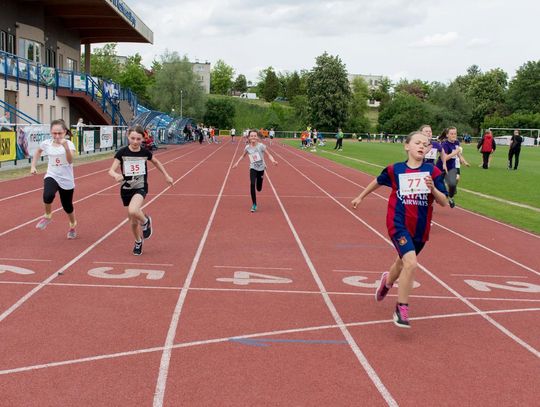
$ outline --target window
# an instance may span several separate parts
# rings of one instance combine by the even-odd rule
[[[61,107],[61,119],[65,121],[67,120],[67,108],[65,107]]]
[[[15,39],[13,35],[12,34],[8,34],[7,37],[7,52],[13,54],[15,54]]]
[[[62,54],[58,54],[58,68],[60,69],[64,69],[64,58]]]
[[[77,61],[74,60],[68,57],[67,59],[66,57],[67,64],[66,69],[69,70],[73,71],[77,71]]]
[[[7,51],[7,33],[3,31],[0,31],[0,50],[3,51]]]
[[[54,121],[55,119],[56,121],[56,107],[54,106],[50,106],[50,122]]]
[[[45,65],[51,67],[55,67],[56,69],[56,52],[51,49],[47,49],[46,51],[45,60]]]
[[[29,60],[34,62],[41,63],[42,61],[42,53],[41,49],[42,47],[40,43],[22,38],[19,38],[19,51],[18,55]]]
[[[42,121],[43,123],[43,104],[37,104],[37,121],[41,123]]]

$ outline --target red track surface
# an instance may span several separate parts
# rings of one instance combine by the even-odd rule
[[[277,145],[272,150],[280,165],[268,171],[256,214],[250,214],[248,163],[229,169],[244,145],[226,143],[217,145],[190,145],[159,152],[159,157],[177,183],[169,190],[159,173],[152,171],[146,210],[152,215],[155,231],[140,257],[131,256],[132,240],[117,190],[106,173],[110,160],[77,167],[76,211],[80,236],[72,242],[65,239],[67,219],[59,210],[46,231],[36,231],[33,219],[41,215],[41,176],[2,183],[0,242],[0,406],[84,406],[171,405],[204,406],[321,405],[467,405],[484,406],[536,405],[540,373],[540,257],[537,252],[538,237],[463,211],[437,207],[430,241],[421,255],[416,288],[410,302],[413,328],[405,331],[393,326],[391,316],[397,290],[382,304],[374,303],[372,286],[396,255],[386,240],[385,218],[387,190],[370,197],[357,212],[349,210],[349,202],[372,177],[315,156]],[[246,275],[259,281],[245,281]]]

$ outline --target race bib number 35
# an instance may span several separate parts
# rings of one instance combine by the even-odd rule
[[[425,178],[430,175],[429,172],[416,172],[414,173],[399,174],[400,194],[402,196],[410,195],[415,194],[426,194],[431,193],[425,182]]]
[[[146,174],[146,167],[145,162],[146,160],[139,158],[134,159],[130,159],[124,158],[123,167],[125,176],[138,176]]]
[[[251,163],[258,162],[258,161],[262,161],[261,155],[257,152],[256,152],[252,154],[249,154],[249,158]]]

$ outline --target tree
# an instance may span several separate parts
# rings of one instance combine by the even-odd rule
[[[222,129],[229,129],[233,127],[235,112],[235,106],[230,99],[213,97],[208,99],[206,103],[206,112],[204,116],[204,122],[212,126]]]
[[[302,94],[301,83],[300,75],[299,75],[295,70],[287,79],[285,91],[285,96],[289,101],[293,99],[294,97],[299,95]]]
[[[386,104],[379,114],[379,126],[381,130],[389,133],[398,134],[408,133],[419,128],[423,123],[431,123],[431,119],[427,105],[416,97],[406,93],[398,93],[391,101]]]
[[[430,85],[426,82],[416,79],[410,82],[406,79],[402,79],[396,84],[395,89],[396,93],[402,92],[407,93],[422,100],[426,100],[430,92]]]
[[[458,76],[453,82],[461,91],[466,94],[473,79],[477,78],[477,77],[483,75],[478,65],[473,65],[467,68],[467,75]]]
[[[431,89],[427,102],[427,107],[432,120],[430,123],[434,132],[439,132],[448,127],[453,126],[457,127],[460,133],[464,132],[471,133],[472,129],[469,123],[472,113],[472,107],[465,95],[456,84],[447,85],[439,83],[432,83]]]
[[[518,69],[514,78],[510,83],[508,91],[508,105],[512,112],[540,112],[540,61],[529,61]]]
[[[351,91],[347,75],[346,67],[338,56],[331,56],[326,52],[316,58],[316,64],[308,76],[307,81],[307,96],[311,122],[315,127],[324,131],[334,131],[345,124],[347,120],[349,107],[351,96]]]
[[[232,86],[232,90],[242,93],[246,92],[248,87],[246,78],[243,74],[239,74]]]
[[[91,75],[116,82],[117,82],[120,74],[121,68],[117,55],[116,48],[116,43],[106,44],[101,48],[94,49],[91,54]],[[84,64],[84,60],[80,63]]]
[[[370,91],[370,99],[380,102],[380,108],[382,109],[386,103],[388,103],[391,99],[390,91],[392,87],[392,83],[389,78],[384,77],[379,83],[378,86]]]
[[[269,67],[259,72],[259,81],[257,87],[257,94],[269,102],[273,101],[280,93],[281,88],[281,84],[279,79],[272,67]]]
[[[466,94],[469,100],[473,104],[472,114],[470,122],[474,129],[479,130],[485,116],[496,113],[503,114],[507,113],[506,103],[506,91],[508,79],[508,75],[502,70],[498,68],[476,76],[471,80]]]
[[[202,118],[204,113],[205,94],[192,69],[192,66],[187,57],[181,57],[175,52],[171,53],[167,51],[161,56],[161,68],[155,74],[155,83],[150,87],[149,92],[152,103],[158,109],[165,112],[170,112],[174,109],[176,112],[180,112],[180,106],[182,103],[182,112],[184,117]]]
[[[227,65],[224,61],[220,59],[216,62],[215,66],[211,69],[211,84],[210,82],[211,93],[216,94],[220,94],[225,95],[229,92],[232,87],[233,82],[234,70],[232,66]]]
[[[147,104],[149,100],[147,89],[150,82],[150,78],[141,62],[141,57],[138,53],[128,58],[119,75],[118,82],[122,87],[131,89],[138,97],[143,104]]]
[[[368,109],[368,105],[367,104],[370,94],[368,86],[365,80],[361,77],[356,77],[352,83],[352,95],[349,112],[349,119],[346,126],[346,130],[353,132],[366,132],[370,131],[370,124],[369,120],[365,115]]]

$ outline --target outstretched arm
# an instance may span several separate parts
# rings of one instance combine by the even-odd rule
[[[245,150],[244,152],[233,166],[232,169],[237,168],[238,165],[240,161],[244,158],[247,153]]]
[[[31,164],[31,174],[35,174],[37,173],[36,164],[43,151],[42,149],[38,148],[34,154]]]
[[[356,197],[351,203],[354,209],[356,209],[358,205],[360,205],[363,199],[368,195],[373,192],[380,187],[380,185],[377,181],[377,179],[374,179],[364,190],[361,194]]]
[[[265,152],[268,157],[272,163],[272,164],[277,165],[278,163],[273,157],[267,149],[265,149]]]

